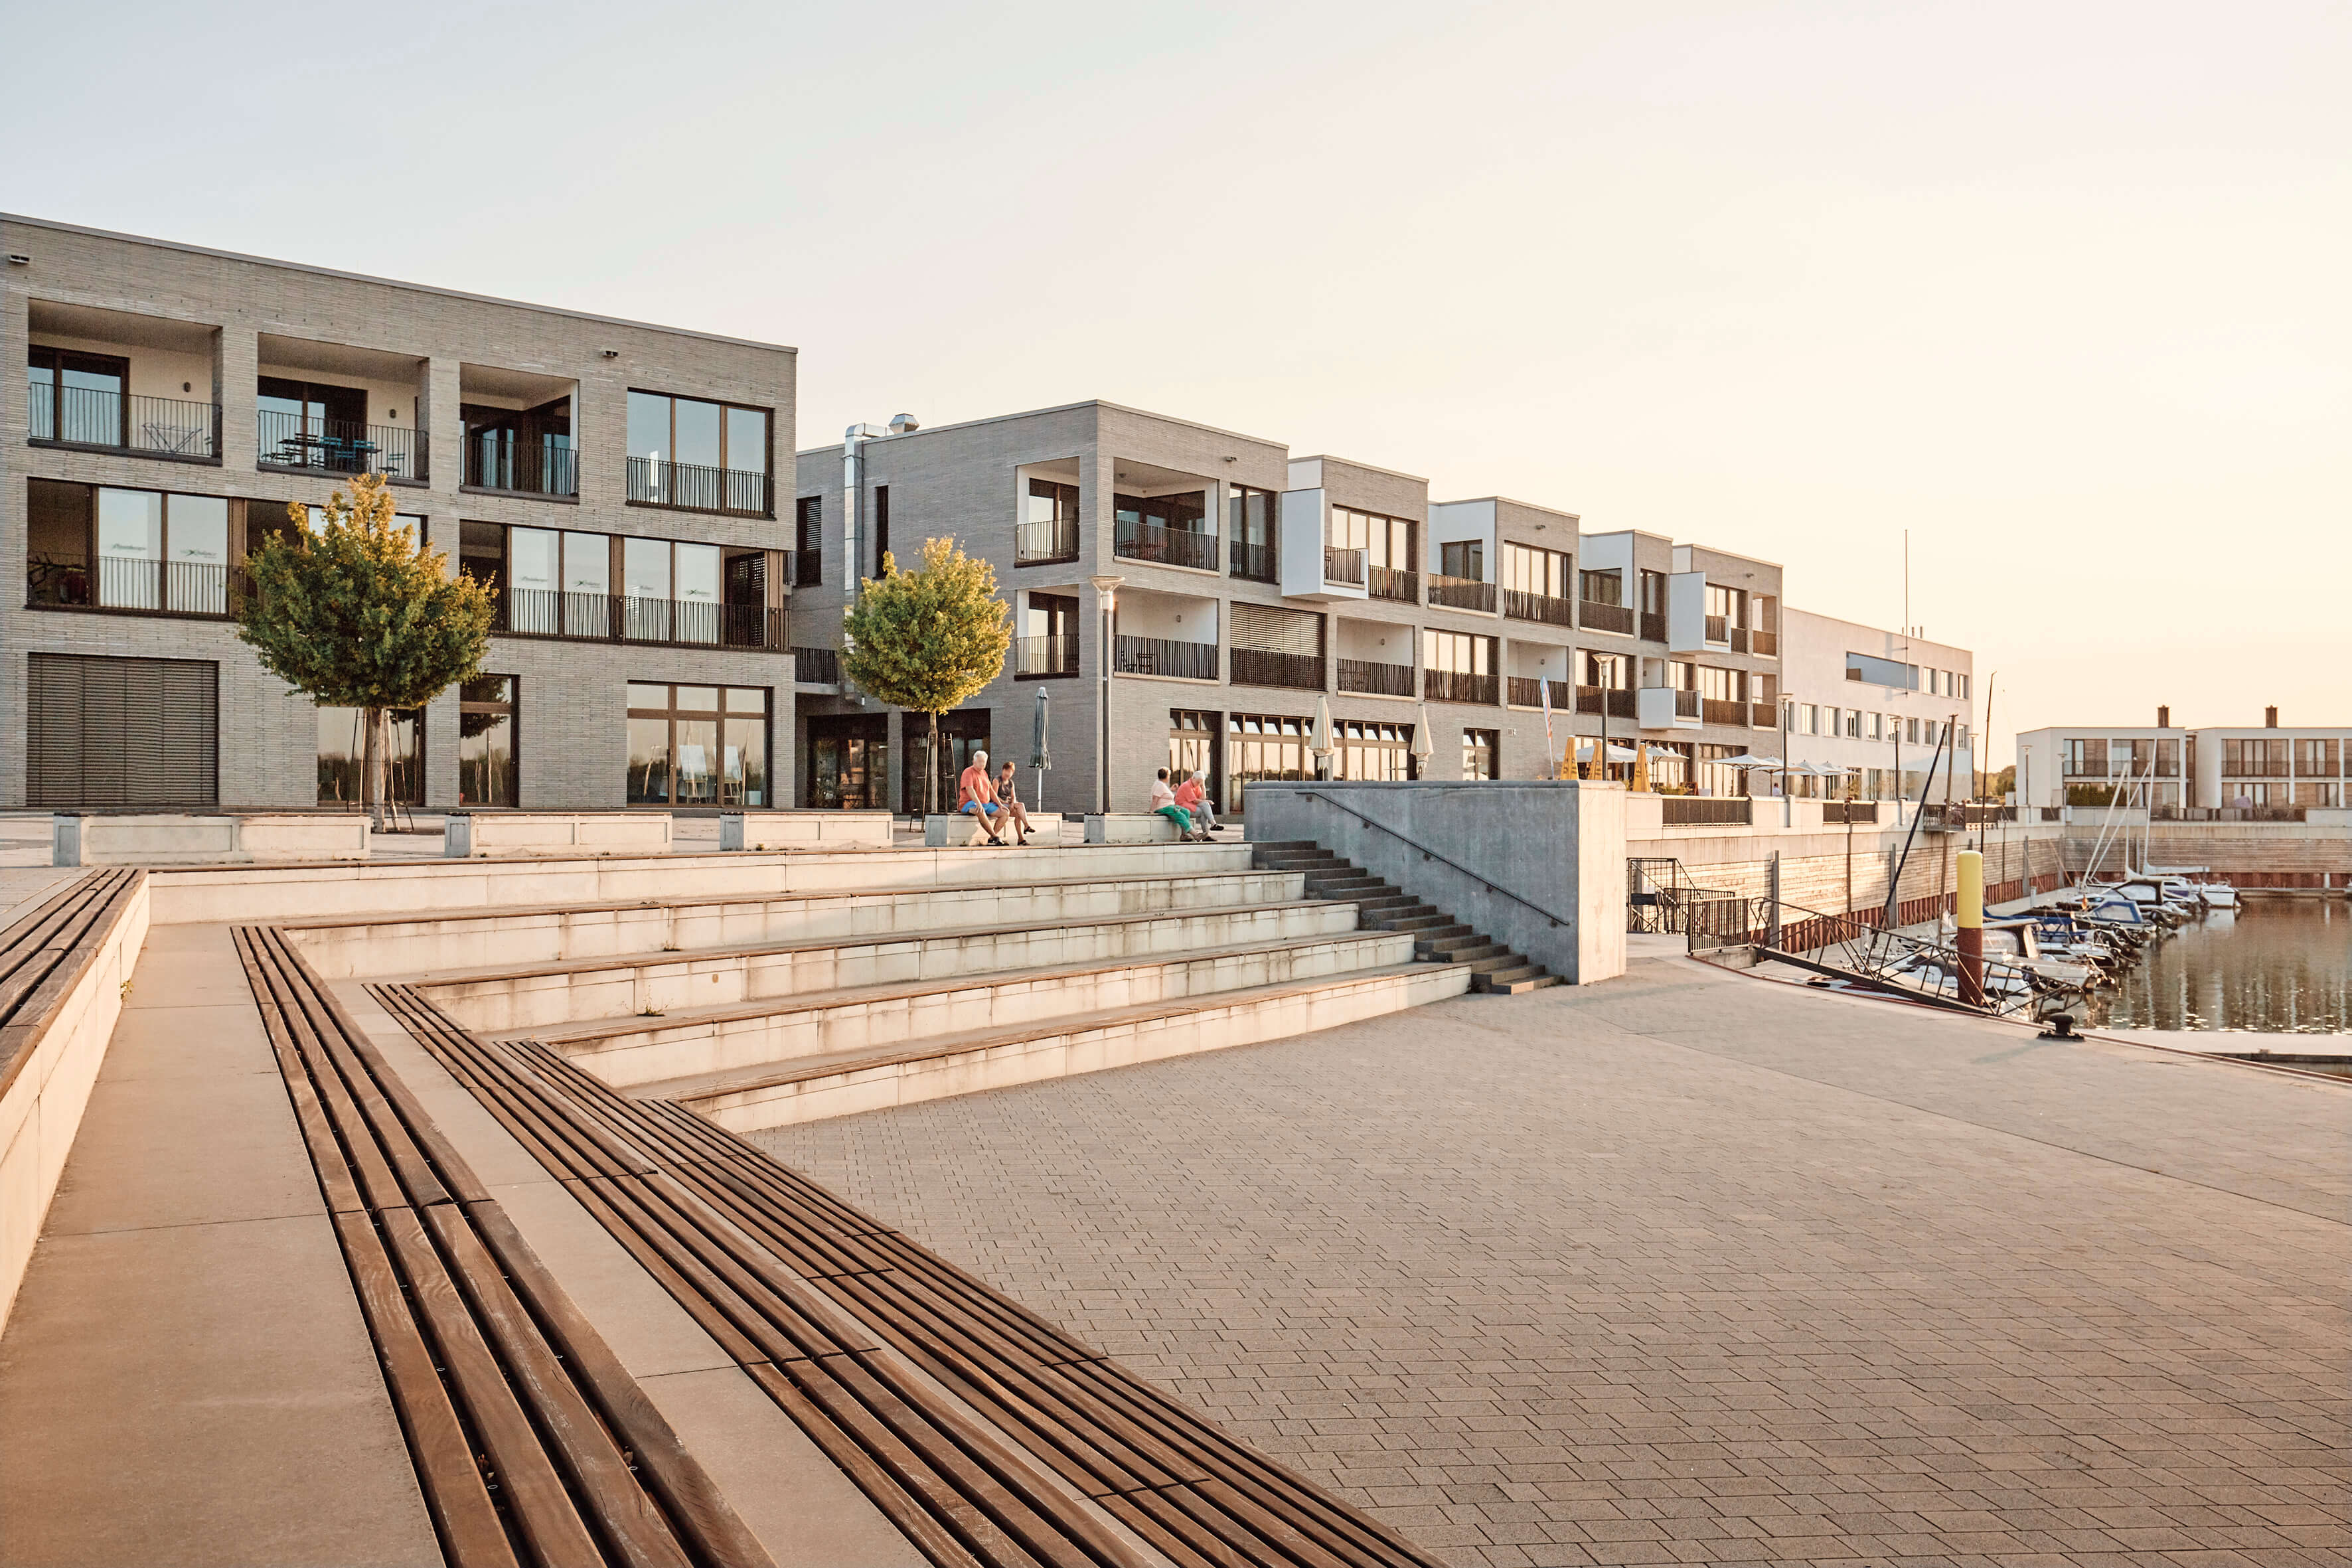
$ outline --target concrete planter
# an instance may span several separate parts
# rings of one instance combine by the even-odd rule
[[[370,830],[366,817],[355,815],[250,815],[195,816],[173,814],[101,816],[61,814],[55,816],[53,864],[61,867],[216,865],[340,859],[366,860],[370,852]]]
[[[1085,819],[1085,842],[1090,845],[1123,845],[1180,842],[1181,837],[1173,821],[1153,813],[1088,814]]]
[[[721,815],[719,847],[722,851],[855,847],[888,847],[892,841],[893,815],[884,811],[780,810],[730,812]]]
[[[445,856],[456,859],[505,855],[561,854],[637,854],[667,852],[672,842],[672,817],[666,812],[559,814],[452,812],[446,820]]]
[[[934,814],[924,819],[924,843],[927,847],[962,847],[971,841],[975,820],[973,816],[961,814]],[[1040,847],[1058,845],[1063,818],[1062,813],[1031,812],[1029,816],[1031,843]]]

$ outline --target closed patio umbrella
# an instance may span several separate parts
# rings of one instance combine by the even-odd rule
[[[1434,751],[1432,737],[1434,731],[1425,702],[1417,706],[1415,731],[1410,752],[1416,760],[1415,771],[1418,776],[1427,778],[1427,764]]]
[[[1332,721],[1327,696],[1318,694],[1316,710],[1309,731],[1309,750],[1318,761],[1318,776],[1328,776],[1330,759],[1336,749]]]
[[[1049,700],[1047,692],[1041,687],[1036,689],[1033,728],[1033,753],[1030,763],[1036,774],[1035,794],[1032,801],[1042,810],[1042,773],[1052,767],[1048,745],[1049,720]]]

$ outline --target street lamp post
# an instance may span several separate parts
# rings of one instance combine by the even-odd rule
[[[1090,580],[1098,595],[1100,624],[1099,665],[1101,724],[1100,729],[1100,810],[1107,816],[1110,810],[1110,702],[1116,593],[1125,579],[1118,574],[1097,574]]]

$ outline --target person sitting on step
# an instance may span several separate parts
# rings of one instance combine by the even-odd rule
[[[1182,808],[1190,815],[1202,837],[1209,836],[1217,826],[1214,812],[1210,802],[1204,770],[1194,770],[1176,789],[1173,796],[1174,804]]]
[[[1014,763],[1009,760],[1001,764],[994,784],[995,795],[1008,816],[1015,833],[1014,844],[1018,847],[1025,847],[1032,829],[1029,817],[1023,804],[1018,800]]]
[[[986,751],[978,751],[959,779],[957,812],[975,816],[974,830],[965,847],[984,843],[1002,846],[1001,830],[1006,819],[1002,806],[996,800],[988,768]]]
[[[1178,827],[1181,840],[1187,842],[1206,838],[1206,835],[1197,831],[1192,814],[1177,805],[1174,792],[1170,784],[1169,770],[1163,767],[1157,771],[1150,796],[1150,810],[1152,814],[1165,817]]]

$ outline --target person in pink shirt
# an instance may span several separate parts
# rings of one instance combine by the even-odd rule
[[[1216,827],[1213,809],[1209,800],[1203,772],[1195,770],[1174,791],[1173,803],[1192,816],[1200,833],[1204,837]]]

